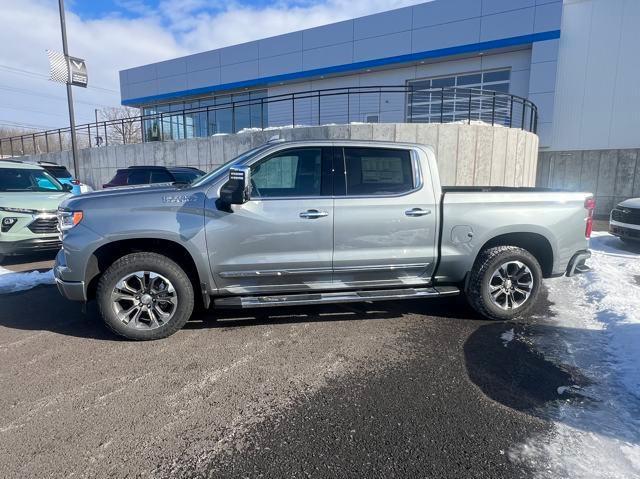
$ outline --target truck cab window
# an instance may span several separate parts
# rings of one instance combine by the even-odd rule
[[[344,154],[346,169],[346,195],[351,196],[366,196],[400,194],[411,191],[415,186],[410,152],[406,150],[363,148],[344,148]]]
[[[322,148],[301,148],[280,152],[273,156],[259,162],[251,167],[252,198],[285,197],[305,197],[321,195],[322,173]]]

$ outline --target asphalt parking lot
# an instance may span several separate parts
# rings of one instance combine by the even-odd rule
[[[264,310],[257,316],[249,312],[221,311],[198,315],[185,329],[165,340],[146,343],[127,342],[114,337],[99,321],[92,305],[84,315],[78,305],[62,299],[54,286],[40,286],[27,291],[1,295],[0,344],[2,388],[0,392],[0,466],[5,477],[178,477],[529,477],[531,471],[508,460],[508,448],[535,433],[544,433],[550,425],[535,412],[544,402],[557,399],[556,388],[569,381],[566,373],[529,350],[525,342],[504,343],[500,335],[514,327],[524,336],[532,323],[493,323],[478,319],[462,300],[415,301]],[[17,264],[2,267],[21,270]]]

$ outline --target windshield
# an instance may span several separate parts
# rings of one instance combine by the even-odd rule
[[[196,187],[201,185],[207,182],[211,179],[217,176],[221,173],[227,170],[232,166],[237,163],[239,163],[252,156],[268,148],[273,145],[265,144],[250,150],[242,154],[219,166],[212,171],[198,179],[197,181],[192,184],[192,186]]]
[[[36,169],[10,168],[0,168],[0,192],[41,192],[64,191],[63,187],[54,177],[44,170]]]

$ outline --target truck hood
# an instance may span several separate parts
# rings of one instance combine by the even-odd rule
[[[0,207],[40,211],[56,211],[61,202],[72,195],[66,192],[0,192]]]
[[[636,208],[640,209],[640,198],[631,198],[619,203],[619,206],[630,208]]]
[[[145,196],[164,193],[169,195],[175,193],[186,190],[184,188],[169,184],[157,185],[147,185],[109,188],[103,190],[90,192],[77,196],[68,199],[61,204],[61,207],[69,209],[82,209],[82,205],[93,204],[103,204],[103,201],[113,201],[125,197],[130,205],[135,205],[136,199]]]
[[[130,196],[138,194],[145,194],[150,192],[173,191],[180,190],[180,187],[174,185],[169,183],[165,183],[161,184],[154,184],[130,186],[125,186],[108,188],[101,190],[89,192],[83,195],[83,198],[93,198],[106,197],[121,196],[125,195]]]

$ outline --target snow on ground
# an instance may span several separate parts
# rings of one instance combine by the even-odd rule
[[[510,342],[514,339],[514,329],[512,328],[511,330],[503,332],[501,335],[501,338],[503,342],[504,347],[507,347]]]
[[[15,292],[30,289],[36,286],[44,284],[54,284],[53,269],[43,273],[38,271],[24,272],[16,273],[1,267],[0,268],[0,294]]]
[[[535,343],[550,359],[576,367],[594,382],[581,392],[586,398],[579,402],[568,399],[566,403],[550,408],[549,412],[556,423],[551,436],[533,437],[525,444],[509,452],[512,460],[526,462],[535,469],[539,478],[640,478],[640,248],[633,249],[607,233],[594,233],[590,246],[593,256],[590,262],[592,272],[574,277],[547,281],[553,317],[542,323],[547,332]],[[559,394],[577,390],[570,383],[558,390]]]

